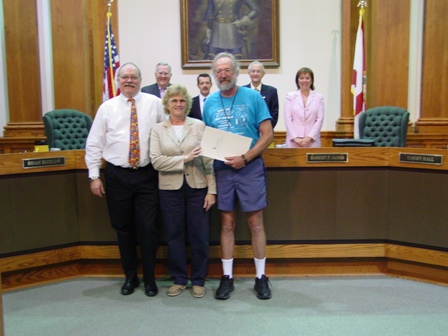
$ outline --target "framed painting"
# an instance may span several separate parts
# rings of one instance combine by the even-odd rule
[[[181,33],[182,69],[201,68],[209,68],[215,55],[223,51],[231,52],[237,57],[241,66],[245,69],[252,60],[258,60],[268,68],[279,68],[279,35],[278,0],[181,0]]]

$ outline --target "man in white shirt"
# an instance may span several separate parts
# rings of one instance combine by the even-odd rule
[[[193,97],[192,107],[188,116],[197,119],[202,120],[203,106],[206,98],[209,96],[212,85],[211,76],[207,73],[200,73],[197,78],[197,86],[201,93],[197,96]]]
[[[157,244],[156,218],[158,209],[158,176],[149,160],[149,139],[152,126],[159,122],[165,120],[161,99],[153,95],[145,94],[140,92],[142,78],[141,73],[137,66],[131,63],[126,63],[118,71],[117,80],[121,91],[120,95],[105,102],[99,107],[91,128],[86,144],[85,160],[89,171],[90,187],[93,194],[99,197],[105,195],[112,227],[116,230],[122,265],[126,280],[121,289],[121,294],[126,295],[132,294],[135,288],[140,284],[137,273],[138,265],[137,245],[140,245],[146,296],[155,296],[158,292],[154,272],[156,260]],[[100,173],[103,158],[106,162],[105,179],[105,185],[101,182]]]

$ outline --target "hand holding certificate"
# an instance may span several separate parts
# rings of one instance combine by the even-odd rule
[[[220,130],[207,126],[202,137],[201,146],[202,148],[201,155],[226,162],[225,157],[240,156],[249,150],[252,140],[251,138]]]

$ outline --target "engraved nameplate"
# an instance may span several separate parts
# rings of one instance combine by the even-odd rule
[[[328,153],[311,154],[307,153],[306,158],[307,163],[342,163],[340,162],[347,163],[348,161],[348,154],[346,153]]]
[[[65,157],[52,157],[50,158],[43,158],[23,159],[22,161],[22,165],[23,169],[38,168],[49,167],[60,166],[64,166],[66,162],[65,161]]]
[[[399,161],[405,163],[412,163],[425,164],[438,165],[442,165],[443,163],[443,155],[431,155],[421,154],[403,153],[399,153]]]

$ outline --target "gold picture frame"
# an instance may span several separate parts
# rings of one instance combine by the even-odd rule
[[[181,0],[181,15],[182,69],[206,69],[210,68],[213,57],[216,53],[225,50],[237,55],[241,67],[245,68],[254,60],[258,60],[268,68],[279,68],[279,21],[278,14],[279,0]],[[218,39],[217,36],[223,36],[226,32],[226,39]]]

